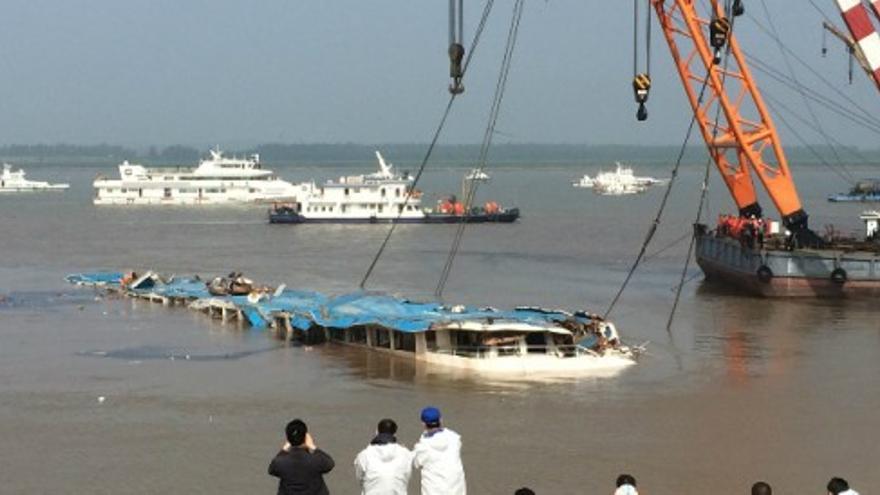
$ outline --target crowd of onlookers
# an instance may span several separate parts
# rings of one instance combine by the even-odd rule
[[[355,474],[362,495],[407,495],[409,482],[413,468],[421,472],[421,495],[466,495],[466,483],[464,470],[460,455],[461,440],[458,434],[442,425],[440,411],[434,407],[426,407],[421,412],[421,420],[425,429],[411,451],[398,443],[396,438],[397,426],[392,419],[383,419],[378,423],[376,434],[367,447],[358,454],[354,462]],[[278,495],[330,495],[322,476],[334,469],[335,463],[327,453],[317,448],[306,424],[301,419],[295,419],[287,424],[285,431],[286,441],[281,450],[272,460],[268,469],[269,474],[279,478]],[[616,480],[614,495],[638,495],[636,478],[629,474],[621,474]],[[858,495],[843,478],[835,477],[826,484],[828,495]],[[750,495],[772,495],[772,487],[766,482],[760,481],[753,484]],[[514,495],[536,495],[532,489],[524,487],[514,490]]]

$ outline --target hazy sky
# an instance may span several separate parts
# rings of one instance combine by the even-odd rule
[[[271,142],[428,142],[447,98],[447,4],[446,0],[3,0],[0,9],[0,143],[74,143],[235,145]],[[654,83],[648,123],[636,123],[631,91],[632,2],[625,0],[528,0],[499,128],[498,142],[677,144],[681,141],[689,115],[680,83],[671,66],[668,49],[654,26]],[[791,48],[866,109],[880,109],[880,96],[862,72],[855,74],[855,85],[847,85],[845,51],[838,42],[829,40],[830,56],[821,58],[822,19],[807,0],[767,0],[779,30]],[[457,104],[442,141],[456,143],[481,141],[513,0],[498,0],[466,85],[467,91]],[[784,70],[777,47],[745,17],[736,29],[743,46]],[[829,133],[844,143],[876,148],[877,136],[817,109]],[[805,110],[799,98],[757,74],[767,92]],[[471,36],[484,1],[466,0],[466,35]],[[744,0],[748,11],[766,23],[760,0]],[[804,81],[824,94],[831,92],[796,65]],[[839,19],[832,0],[815,0],[835,20]],[[820,142],[816,134],[799,124],[798,131],[812,142]],[[787,143],[797,144],[790,132],[782,131]]]

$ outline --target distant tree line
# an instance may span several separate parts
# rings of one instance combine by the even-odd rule
[[[489,154],[489,163],[493,165],[611,164],[616,161],[638,164],[673,163],[679,151],[677,146],[589,145],[584,144],[500,144],[492,147]],[[0,145],[0,159],[18,163],[117,163],[123,160],[139,161],[149,165],[164,164],[193,164],[206,154],[207,150],[186,145],[154,146],[138,149],[109,144],[87,145],[58,144],[14,145]],[[403,144],[397,143],[377,144],[331,143],[298,144],[268,143],[245,149],[226,150],[229,154],[246,155],[258,153],[265,164],[364,164],[373,162],[373,150],[380,150],[389,161],[411,169],[421,162],[427,150],[427,144]],[[854,148],[838,147],[834,150],[824,146],[815,146],[809,149],[804,147],[787,147],[787,155],[792,165],[805,164],[836,163],[830,158],[838,154],[845,163],[880,163],[880,150],[858,150]],[[431,156],[431,164],[472,165],[478,160],[480,147],[476,144],[438,145]],[[700,163],[708,158],[703,146],[691,146],[685,152],[684,163]]]

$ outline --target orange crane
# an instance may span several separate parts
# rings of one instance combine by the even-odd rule
[[[801,246],[818,246],[823,242],[808,227],[808,216],[802,206],[779,136],[737,40],[732,31],[733,17],[742,12],[741,1],[735,0],[727,12],[720,0],[708,0],[711,11],[700,15],[696,0],[649,0],[656,13],[702,135],[711,156],[743,217],[762,216],[751,174],[756,175],[781,215],[784,224]],[[726,63],[720,64],[721,56],[726,50],[728,55]],[[635,88],[639,78],[645,74],[638,74],[634,83]]]

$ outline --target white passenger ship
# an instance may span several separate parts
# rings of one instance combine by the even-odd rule
[[[593,189],[595,193],[603,195],[619,195],[636,194],[646,191],[650,186],[664,184],[664,180],[651,177],[641,176],[635,176],[632,168],[623,165],[617,161],[615,171],[611,172],[600,171],[596,176],[592,178],[588,175],[583,176],[582,178],[572,184],[574,187],[587,188]]]
[[[328,180],[322,183],[311,181],[295,185],[296,196],[294,204],[285,207],[285,220],[277,223],[328,222],[338,223],[353,222],[424,222],[426,215],[421,206],[421,194],[418,190],[410,192],[414,178],[407,173],[401,174],[396,172],[392,164],[385,161],[380,152],[376,151],[379,168],[376,172],[363,175],[343,176],[336,180]]]
[[[54,184],[42,181],[33,181],[25,179],[25,172],[21,169],[14,171],[11,165],[7,164],[3,164],[2,174],[0,174],[0,192],[18,192],[41,191],[55,191],[68,189],[70,185],[62,183]]]
[[[285,201],[292,199],[296,191],[292,184],[280,179],[270,170],[263,169],[256,154],[246,158],[227,157],[218,149],[213,149],[208,158],[201,160],[197,167],[177,167],[149,168],[126,161],[118,166],[120,178],[116,179],[98,177],[93,184],[95,190],[94,205],[187,205]]]

